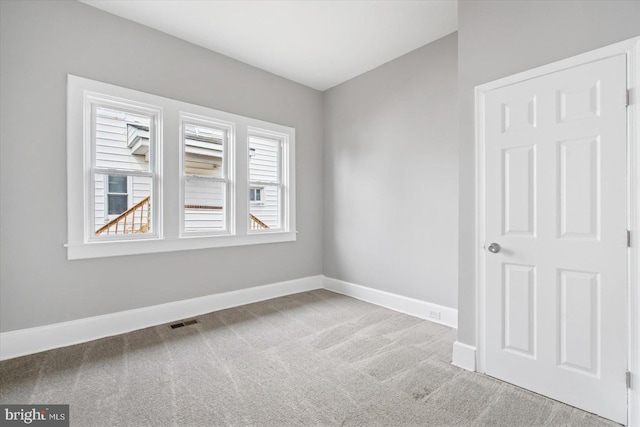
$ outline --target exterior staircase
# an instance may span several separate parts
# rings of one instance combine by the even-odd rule
[[[269,226],[252,214],[250,214],[250,229],[252,230],[265,229],[269,229]]]
[[[150,196],[148,196],[97,230],[95,235],[128,234],[136,234],[149,232],[150,226]],[[250,230],[269,229],[269,226],[252,214],[250,214]]]
[[[149,232],[150,226],[150,196],[149,196],[137,203],[103,226],[96,231],[96,235],[100,235],[104,234],[108,235],[113,234],[136,234]]]

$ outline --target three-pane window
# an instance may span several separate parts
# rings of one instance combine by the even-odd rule
[[[69,75],[68,126],[68,257],[72,259],[290,241],[295,241],[295,129],[288,127]]]

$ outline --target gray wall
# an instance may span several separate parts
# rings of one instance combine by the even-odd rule
[[[325,92],[325,190],[324,273],[330,277],[450,307],[457,307],[457,155],[457,95],[456,90],[457,60],[456,55],[457,37],[454,33],[394,60]]]
[[[0,118],[0,331],[8,331],[103,314],[318,274],[322,274],[322,137],[322,93],[75,1],[0,1]],[[66,76],[68,72],[81,76],[289,126],[296,127],[298,242],[75,261],[67,261],[63,245],[66,241]]]
[[[460,146],[459,168],[460,172],[459,275],[458,303],[459,315],[458,340],[471,345],[475,344],[474,215],[475,180],[474,157],[474,86],[640,35],[640,1],[491,1],[461,0],[459,4],[458,83],[459,92]]]
[[[333,277],[459,309],[459,339],[471,345],[475,342],[473,98],[473,86],[639,35],[640,2],[634,1],[459,1],[459,35],[453,34],[325,92],[321,93],[75,1],[0,2],[0,331],[9,331],[323,273]],[[297,184],[298,242],[194,251],[67,262],[63,245],[66,241],[66,73],[71,73],[297,128]],[[460,124],[455,123],[456,74]]]

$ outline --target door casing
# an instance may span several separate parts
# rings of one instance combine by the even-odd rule
[[[476,306],[476,371],[485,373],[485,329],[486,325],[484,268],[486,252],[484,248],[485,242],[485,173],[484,108],[485,94],[491,90],[591,62],[622,54],[627,56],[627,86],[630,96],[627,112],[627,195],[628,199],[627,228],[630,232],[631,244],[627,252],[628,262],[628,291],[627,306],[629,323],[628,328],[628,369],[631,373],[631,382],[628,394],[628,426],[640,426],[640,244],[640,146],[640,48],[640,36],[631,39],[484,84],[475,87],[475,129],[476,179],[475,222],[476,235],[475,244],[476,255],[475,264]]]

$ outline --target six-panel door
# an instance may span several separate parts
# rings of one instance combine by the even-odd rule
[[[498,253],[485,252],[486,373],[496,377],[622,423],[626,422],[626,392],[625,379],[627,348],[626,171],[626,58],[621,55],[553,73],[487,92],[484,99],[485,181],[485,226],[486,246],[496,241],[503,249]]]

